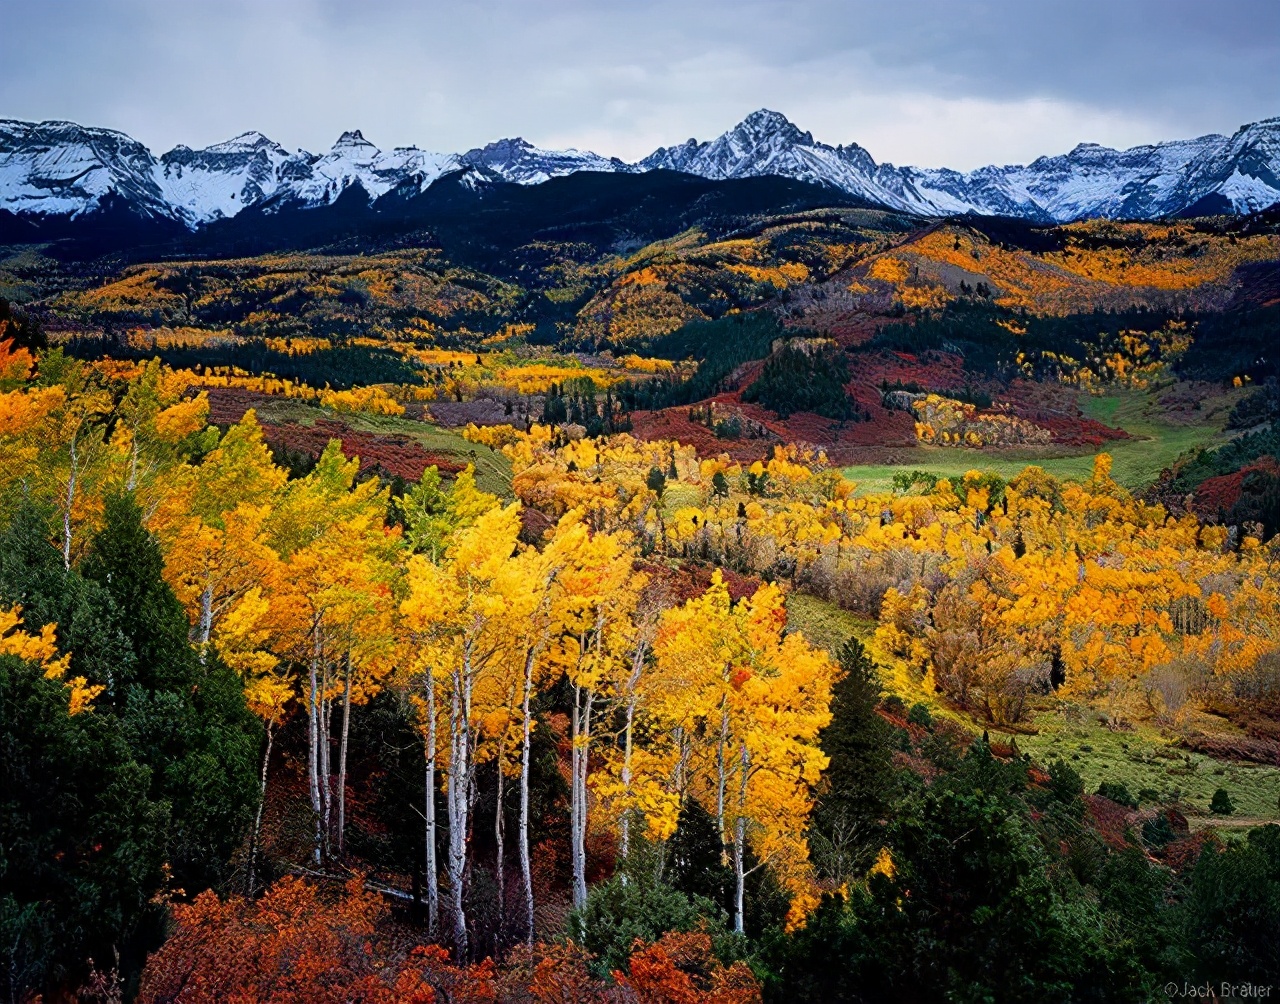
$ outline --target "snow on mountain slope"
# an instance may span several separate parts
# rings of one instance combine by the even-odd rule
[[[1118,150],[1086,143],[1061,156],[1042,157],[1026,165],[990,166],[967,172],[879,164],[856,142],[834,147],[818,141],[777,112],[760,109],[714,140],[661,148],[634,165],[588,151],[540,149],[520,138],[505,139],[459,154],[430,153],[411,146],[382,151],[356,131],[345,132],[327,153],[289,152],[260,133],[251,132],[198,151],[181,145],[156,159],[144,146],[122,133],[64,122],[31,123],[0,119],[0,209],[27,215],[75,216],[96,211],[109,193],[141,215],[177,220],[192,228],[264,202],[273,209],[327,205],[356,183],[373,199],[390,191],[423,190],[443,174],[470,168],[479,180],[534,184],[579,171],[628,172],[669,169],[718,180],[777,175],[831,187],[888,207],[926,215],[974,213],[1012,216],[1049,223],[1090,217],[1153,218],[1189,211],[1255,211],[1280,202],[1280,117],[1246,125],[1230,137],[1216,135]]]
[[[445,172],[461,166],[457,156],[429,152],[410,147],[381,151],[356,131],[344,132],[328,153],[289,152],[259,132],[250,132],[197,151],[181,145],[156,159],[143,145],[121,133],[62,122],[28,123],[0,119],[0,207],[18,213],[47,216],[73,216],[95,211],[108,193],[116,193],[138,211],[178,220],[191,227],[237,214],[241,209],[267,201],[308,207],[329,204],[356,181],[374,198],[413,176],[424,187]]]
[[[534,184],[579,171],[631,172],[637,169],[616,158],[607,158],[589,151],[570,149],[559,151],[540,149],[517,137],[513,139],[503,139],[469,151],[459,158],[462,163],[486,168],[508,181],[520,184]]]
[[[113,191],[131,203],[143,214],[168,216],[171,212],[168,201],[154,179],[155,158],[142,144],[118,131],[84,127],[72,122],[52,121],[37,123],[0,119],[0,207],[16,213],[75,216],[97,209],[103,198]]]
[[[281,166],[291,158],[288,152],[258,132],[247,132],[233,139],[197,151],[185,146],[178,146],[161,157],[153,172],[156,181],[170,206],[188,222],[203,223],[219,218],[233,216],[242,208],[273,196],[281,185]]]
[[[856,144],[834,147],[816,141],[778,113],[761,109],[715,140],[660,149],[639,163],[645,169],[664,167],[718,179],[777,174],[827,185],[899,209],[927,214],[972,212],[1058,222],[1094,216],[1150,218],[1181,211],[1212,192],[1227,197],[1237,211],[1248,212],[1280,201],[1280,118],[1245,126],[1231,139],[1216,135],[1120,150],[1084,143],[1065,155],[1040,158],[1026,166],[988,166],[966,173],[945,169],[922,169],[875,163],[868,152]]]
[[[345,189],[357,182],[374,198],[381,196],[411,176],[419,176],[424,187],[442,174],[459,166],[458,159],[452,155],[426,152],[413,147],[399,147],[384,152],[363,137],[359,130],[343,133],[328,153],[319,157],[304,156],[289,170],[288,193],[291,199],[308,207],[332,203]]]

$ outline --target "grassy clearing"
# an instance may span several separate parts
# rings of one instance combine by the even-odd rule
[[[789,631],[799,631],[813,644],[824,648],[834,656],[849,637],[854,635],[865,642],[875,630],[875,621],[860,617],[829,602],[805,593],[793,592],[787,595],[787,627]]]
[[[310,426],[320,419],[330,419],[345,423],[355,430],[415,440],[430,452],[456,457],[459,461],[472,463],[475,467],[477,484],[481,489],[506,499],[512,499],[512,471],[510,461],[500,452],[486,446],[467,441],[459,432],[409,418],[361,413],[335,413],[298,399],[274,398],[256,407],[259,421],[278,424],[291,423]]]
[[[1136,799],[1143,788],[1159,792],[1162,800],[1177,799],[1208,817],[1210,800],[1217,787],[1227,789],[1235,808],[1234,817],[1213,817],[1213,823],[1244,819],[1271,821],[1280,819],[1280,768],[1223,761],[1177,747],[1157,731],[1141,726],[1133,732],[1112,732],[1087,713],[1070,707],[1066,714],[1057,710],[1044,711],[1033,719],[1038,735],[1017,736],[1018,747],[1042,764],[1059,756],[1083,776],[1087,791],[1094,792],[1102,781],[1122,782]],[[1207,818],[1199,825],[1210,825]]]
[[[844,468],[844,476],[858,483],[860,493],[890,492],[893,474],[920,469],[954,479],[973,469],[993,472],[1008,480],[1030,465],[1036,465],[1062,479],[1085,479],[1091,475],[1096,454],[1107,452],[1113,457],[1112,477],[1125,487],[1138,491],[1148,486],[1164,468],[1169,467],[1179,455],[1194,448],[1218,445],[1226,440],[1223,430],[1230,407],[1242,392],[1223,394],[1200,423],[1180,424],[1163,418],[1157,399],[1167,386],[1152,391],[1115,391],[1100,397],[1082,396],[1081,407],[1088,417],[1128,431],[1135,439],[1112,442],[1099,449],[1072,454],[1065,451],[1007,450],[998,453],[936,446],[918,446],[919,460],[908,465],[857,465]]]
[[[459,432],[426,423],[398,417],[361,414],[345,416],[353,428],[388,435],[398,435],[418,441],[427,451],[455,455],[460,461],[472,463],[475,468],[477,485],[483,490],[507,499],[513,498],[511,462],[504,454],[487,446],[467,441]]]

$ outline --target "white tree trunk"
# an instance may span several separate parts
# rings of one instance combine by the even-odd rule
[[[310,801],[314,819],[315,837],[313,852],[314,864],[319,865],[321,860],[322,822],[319,770],[320,721],[317,697],[318,685],[317,674],[321,651],[319,628],[317,624],[314,630],[313,654],[309,666],[308,709],[308,777]]]
[[[740,774],[736,816],[734,830],[734,845],[733,852],[735,879],[734,929],[737,934],[744,933],[744,923],[745,847],[747,824],[746,806],[747,800],[747,789],[750,773],[750,757],[744,742],[740,752]]]
[[[246,897],[252,898],[254,891],[256,860],[267,786],[269,764],[273,742],[273,722],[269,719],[266,724],[266,743],[261,770],[259,800],[257,805],[248,858],[246,884]]]
[[[571,856],[573,879],[573,908],[578,909],[585,907],[587,897],[585,843],[588,811],[587,798],[587,783],[593,691],[575,685],[572,723],[571,792]]]
[[[739,816],[735,824],[735,836],[733,852],[735,875],[734,924],[735,933],[742,934],[744,930],[744,886],[745,882],[744,859],[744,849],[743,845],[745,837],[746,821],[745,817]]]
[[[638,689],[648,647],[647,637],[642,636],[638,642],[632,657],[632,666],[627,686],[624,758],[621,777],[625,794],[629,797],[631,793],[633,736],[633,731]],[[630,827],[633,811],[628,807],[622,814],[620,850],[623,860],[627,858],[630,846]],[[628,880],[625,872],[622,877],[623,884]]]
[[[211,577],[201,593],[201,608],[199,626],[200,659],[202,666],[205,662],[207,657],[207,651],[210,640],[213,616],[213,583]]]
[[[631,788],[632,772],[631,767],[634,713],[635,709],[635,697],[633,693],[627,703],[626,712],[624,749],[624,757],[621,775],[624,791],[629,797]],[[622,813],[621,824],[620,853],[623,860],[627,859],[629,852],[630,825],[632,812],[629,807]],[[621,877],[624,884],[628,881],[625,871]]]
[[[726,841],[725,810],[727,777],[726,749],[728,741],[729,719],[727,698],[722,698],[721,707],[722,712],[720,733],[717,746],[717,818],[718,832],[722,848],[721,861],[725,862],[724,845]]]
[[[327,660],[322,663],[322,680],[320,696],[320,740],[319,755],[322,809],[323,854],[327,858],[331,852],[332,840],[332,783],[331,760],[331,731],[332,701],[325,696],[329,688],[328,665]]]
[[[350,714],[351,710],[351,676],[350,653],[346,654],[344,666],[343,723],[340,743],[338,785],[337,848],[340,856],[344,851],[345,823],[345,797],[347,773],[347,758]]]
[[[526,655],[522,709],[522,722],[523,728],[519,818],[519,849],[522,877],[524,886],[526,913],[526,938],[529,945],[533,945],[535,920],[535,908],[532,884],[529,838],[531,733],[531,717],[530,706],[532,687],[532,672],[535,655],[531,648]]]
[[[498,940],[500,941],[506,918],[505,881],[505,838],[503,751],[500,743],[497,759],[497,770],[495,828],[496,857],[495,868],[497,889],[498,925]]]
[[[464,896],[469,808],[471,804],[470,749],[469,723],[471,697],[472,655],[469,645],[464,651],[462,664],[452,675],[453,684],[451,698],[450,729],[451,752],[447,784],[447,797],[450,832],[448,866],[453,912],[453,930],[456,956],[460,962],[466,960],[468,948]]]
[[[426,682],[428,716],[426,746],[425,808],[425,859],[424,863],[428,911],[428,931],[430,936],[436,936],[438,929],[439,895],[438,884],[438,868],[436,856],[436,820],[435,799],[436,777],[436,719],[435,680],[429,669]]]

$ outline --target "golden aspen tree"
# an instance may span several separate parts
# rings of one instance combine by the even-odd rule
[[[655,644],[660,673],[669,672],[690,682],[684,701],[697,707],[702,727],[689,723],[703,738],[705,768],[690,772],[689,793],[708,802],[714,798],[721,839],[730,850],[735,877],[734,930],[743,931],[745,878],[767,862],[779,871],[796,897],[792,907],[800,913],[810,904],[806,881],[808,852],[805,836],[813,789],[827,761],[818,744],[818,734],[830,720],[830,690],[837,670],[827,654],[810,646],[801,635],[784,635],[786,620],[784,599],[775,585],[762,586],[752,597],[734,605],[718,572],[707,592],[666,613]],[[748,848],[757,853],[757,865],[746,867]]]
[[[419,705],[423,717],[424,759],[424,868],[429,930],[434,935],[438,929],[439,909],[438,865],[436,854],[436,779],[438,759],[439,680],[435,671],[436,659],[433,646],[449,633],[444,621],[431,618],[420,605],[410,609],[402,605],[408,635],[402,640],[409,650],[404,663],[416,677],[416,685],[421,691]],[[410,549],[436,564],[441,560],[453,534],[472,525],[477,518],[499,506],[497,497],[476,488],[473,468],[468,466],[448,489],[444,488],[437,467],[426,468],[419,482],[394,504],[405,521],[405,542]]]
[[[454,533],[440,566],[418,554],[409,560],[407,579],[409,594],[400,607],[410,627],[429,639],[423,653],[426,668],[443,682],[448,695],[448,748],[445,767],[449,841],[446,870],[449,877],[454,947],[460,959],[466,956],[468,948],[464,895],[469,817],[473,790],[479,708],[475,704],[477,685],[493,667],[501,647],[501,621],[507,608],[502,596],[494,591],[493,582],[517,548],[520,524],[518,503],[480,515],[471,526]]]
[[[370,555],[388,544],[383,527],[388,493],[372,481],[354,484],[359,460],[345,460],[338,443],[332,440],[307,477],[289,482],[268,524],[268,541],[283,559],[272,594],[272,616],[280,643],[292,662],[307,667],[308,789],[315,822],[314,860],[319,863],[326,851],[331,822],[330,734],[335,662],[342,657],[349,635],[342,633],[345,620],[362,602],[357,595],[371,584]]]
[[[559,549],[564,561],[556,577],[552,608],[555,636],[547,652],[556,673],[566,675],[571,690],[570,845],[574,908],[586,906],[586,840],[589,812],[588,781],[593,732],[598,701],[616,693],[620,677],[629,672],[628,653],[632,643],[631,618],[647,576],[633,571],[628,534],[591,533],[585,523],[565,520],[558,529]]]
[[[183,479],[187,483],[159,508],[150,523],[166,550],[166,578],[186,608],[193,625],[193,640],[205,651],[220,621],[248,590],[261,586],[276,555],[267,542],[268,524],[287,479],[287,473],[275,465],[253,411],[248,411]]]

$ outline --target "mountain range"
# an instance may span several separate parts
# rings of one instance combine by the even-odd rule
[[[1118,150],[1091,143],[1026,165],[990,166],[967,172],[879,164],[857,143],[830,147],[777,113],[762,108],[714,140],[661,148],[634,164],[580,150],[544,150],[521,139],[505,139],[462,153],[435,153],[408,146],[383,151],[355,131],[344,132],[327,153],[290,152],[258,131],[198,150],[181,145],[158,157],[125,133],[67,122],[0,120],[0,209],[12,219],[43,223],[118,213],[193,230],[253,207],[261,213],[328,206],[357,185],[371,201],[390,192],[423,191],[444,175],[460,172],[471,185],[502,181],[526,186],[582,171],[635,174],[664,169],[716,180],[777,176],[822,186],[875,205],[926,216],[972,213],[1050,223],[1097,217],[1132,219],[1252,212],[1280,203],[1280,117],[1245,125],[1229,136],[1214,135]]]

